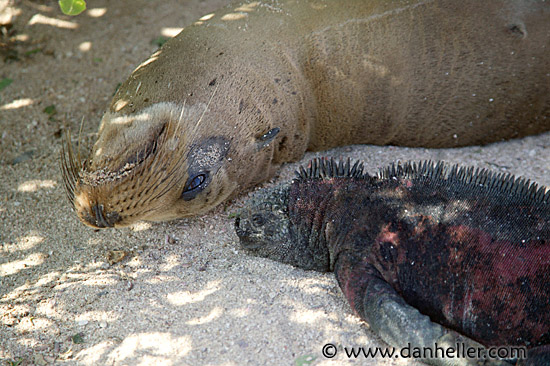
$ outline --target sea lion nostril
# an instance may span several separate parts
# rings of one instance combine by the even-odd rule
[[[114,227],[114,224],[120,221],[120,216],[115,212],[110,212],[105,214],[104,210],[104,206],[101,204],[97,204],[92,207],[94,222],[90,222],[91,224],[100,228],[107,228]]]
[[[103,205],[99,205],[97,204],[92,207],[92,208],[95,219],[95,222],[97,226],[103,228],[112,226],[107,222],[103,214]]]

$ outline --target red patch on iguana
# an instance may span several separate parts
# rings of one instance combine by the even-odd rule
[[[390,229],[390,224],[386,224],[382,229],[378,236],[375,240],[376,243],[380,243],[385,242],[390,243],[393,245],[398,246],[399,244],[399,234],[396,232],[392,232]]]
[[[543,317],[549,318],[547,314],[540,314],[536,316],[539,306],[542,310],[548,306],[548,292],[543,289],[550,290],[550,245],[546,242],[530,240],[520,244],[504,240],[495,240],[492,235],[482,230],[462,225],[445,227],[448,240],[445,244],[449,250],[447,258],[442,257],[439,273],[425,273],[426,280],[434,290],[433,296],[440,295],[441,311],[446,323],[456,329],[460,329],[469,336],[484,341],[486,345],[529,344],[542,337],[550,331],[549,321],[542,321]],[[439,250],[437,243],[432,243],[434,252]]]

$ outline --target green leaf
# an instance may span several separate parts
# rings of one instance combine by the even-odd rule
[[[169,37],[160,36],[152,40],[152,44],[157,45],[159,47],[160,47],[170,39]]]
[[[57,113],[57,111],[55,105],[52,104],[44,108],[43,112],[44,112],[50,116],[50,117]]]
[[[239,213],[237,212],[231,212],[230,214],[229,212],[228,219],[231,219],[239,217]]]
[[[315,361],[316,357],[313,355],[305,355],[298,357],[295,361],[295,365],[298,366],[303,366],[310,365]]]
[[[40,52],[42,51],[42,48],[36,48],[25,52],[24,54],[25,56],[29,56]]]
[[[58,2],[62,12],[67,15],[75,16],[79,14],[85,10],[86,8],[86,4],[84,0],[59,0]]]
[[[83,333],[79,333],[72,336],[71,339],[74,344],[79,344],[84,343],[84,335]]]
[[[21,364],[23,360],[24,359],[20,358],[17,360],[7,360],[7,365],[10,366],[17,366],[21,365]]]
[[[4,89],[5,88],[10,85],[13,81],[13,79],[7,78],[2,78],[4,79],[0,80],[0,90]]]

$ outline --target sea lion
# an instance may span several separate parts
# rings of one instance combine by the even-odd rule
[[[71,152],[62,159],[65,184],[71,201],[81,221],[94,227],[126,226],[138,220],[165,220],[201,214],[248,188],[271,177],[281,163],[298,160],[307,151],[357,143],[434,147],[448,147],[481,144],[550,130],[550,3],[542,1],[451,1],[316,0],[308,1],[277,0],[238,3],[206,16],[185,29],[141,64],[119,88],[101,122],[99,135],[88,160],[82,163]]]

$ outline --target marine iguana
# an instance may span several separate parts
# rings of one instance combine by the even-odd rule
[[[236,218],[235,226],[242,248],[251,254],[276,260],[309,270],[334,271],[340,287],[355,312],[370,324],[371,329],[390,345],[401,348],[407,345],[422,347],[462,344],[466,346],[525,346],[529,357],[518,361],[518,365],[550,365],[550,190],[522,178],[490,171],[432,162],[394,164],[380,171],[376,177],[363,173],[363,165],[314,159],[307,170],[301,167],[294,182],[257,193]],[[508,365],[516,360],[448,359],[426,359],[433,365]]]

